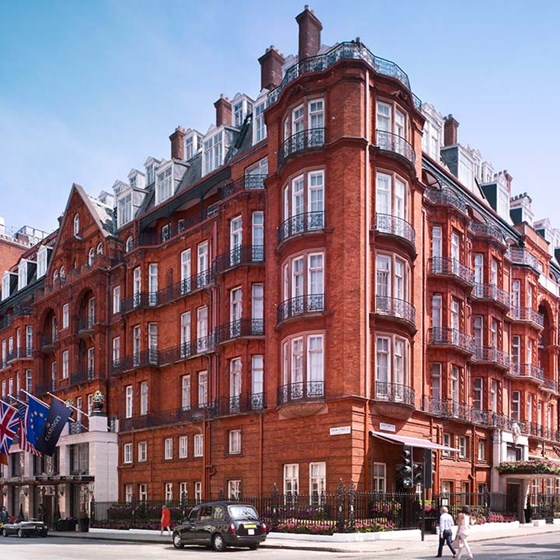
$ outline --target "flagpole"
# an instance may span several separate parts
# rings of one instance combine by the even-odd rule
[[[81,410],[77,408],[65,401],[64,401],[55,395],[49,392],[47,392],[48,395],[56,399],[67,406],[68,407],[89,418],[89,415]]]
[[[18,399],[12,395],[8,395],[11,399],[21,404],[25,404],[23,405],[28,406],[25,402]]]
[[[17,408],[12,406],[13,405],[11,405],[4,401],[2,401],[6,406],[12,409],[17,411]],[[11,395],[9,395],[7,396],[11,397]]]

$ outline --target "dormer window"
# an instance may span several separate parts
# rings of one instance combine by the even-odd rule
[[[100,243],[97,246],[97,247],[96,251],[98,255],[102,255],[103,253],[103,245],[104,244]]]
[[[74,235],[78,235],[80,230],[80,217],[78,213],[76,213],[74,217],[73,224],[73,229]]]
[[[158,204],[167,199],[171,197],[173,193],[173,166],[172,164],[162,171],[157,174],[156,190],[155,199],[155,203]]]
[[[201,149],[201,135],[197,132],[193,130],[189,131],[185,138],[185,160],[188,161],[192,159]]]
[[[253,128],[253,143],[255,144],[265,139],[267,134],[264,116],[264,112],[266,108],[267,99],[265,95],[260,102],[258,99],[254,109]]]
[[[220,167],[223,163],[228,149],[231,142],[232,132],[223,128],[222,128],[205,139],[203,144],[204,148],[203,155],[203,175],[205,175]]]
[[[2,278],[2,301],[6,299],[10,296],[10,276],[11,276],[9,272],[4,272]]]
[[[147,184],[149,185],[153,184],[155,180],[155,167],[154,163],[150,163],[146,166]]]
[[[242,126],[247,116],[252,110],[252,104],[248,97],[244,95],[238,95],[233,99],[232,106],[233,126],[238,128]]]
[[[28,269],[28,260],[22,259],[18,266],[18,290],[24,289],[27,285]]]
[[[43,246],[38,250],[37,257],[37,278],[41,278],[46,274],[47,268],[47,262],[48,252],[47,247]]]
[[[132,251],[132,250],[134,246],[134,240],[132,236],[129,236],[126,241],[125,246],[125,251],[128,252]]]
[[[127,194],[117,200],[117,227],[119,228],[132,220],[132,193],[128,192]]]
[[[129,180],[131,188],[136,188],[136,175],[131,175],[133,176],[130,176]]]
[[[95,253],[93,248],[90,248],[88,255],[88,266],[92,266],[94,262],[95,258]]]

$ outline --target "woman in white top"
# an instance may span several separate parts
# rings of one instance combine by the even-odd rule
[[[457,523],[457,532],[456,539],[459,550],[457,557],[457,560],[461,558],[463,551],[466,551],[468,555],[468,560],[472,560],[473,556],[467,539],[470,533],[470,527],[471,523],[470,510],[467,506],[463,506],[460,511],[456,519]]]

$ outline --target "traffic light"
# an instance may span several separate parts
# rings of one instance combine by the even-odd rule
[[[424,482],[425,488],[433,488],[433,478],[435,471],[436,452],[429,449],[424,449]]]
[[[399,473],[401,480],[403,488],[407,489],[412,487],[413,483],[413,454],[411,446],[404,446],[402,453],[403,463],[399,469]]]
[[[424,482],[424,467],[423,463],[414,463],[413,474],[413,479],[414,485],[422,484],[423,486]]]

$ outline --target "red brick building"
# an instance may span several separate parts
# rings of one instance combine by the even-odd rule
[[[22,504],[32,512],[40,502],[73,514],[92,492],[97,500],[201,498],[222,493],[231,497],[268,493],[275,484],[281,491],[308,494],[334,491],[338,480],[353,480],[360,490],[390,491],[400,487],[395,467],[401,462],[402,442],[413,445],[416,460],[423,448],[437,448],[434,482],[436,492],[501,492],[522,499],[528,481],[497,475],[496,464],[539,455],[558,459],[558,312],[560,267],[553,251],[559,236],[547,221],[533,224],[528,195],[511,198],[511,176],[494,172],[479,152],[458,144],[456,119],[442,115],[413,95],[407,75],[395,63],[376,57],[360,41],[321,45],[321,22],[307,7],[299,16],[299,54],[286,58],[271,46],[261,58],[261,91],[255,99],[243,94],[216,101],[216,123],[205,135],[179,126],[171,136],[171,159],[148,158],[143,171],[135,170],[95,200],[74,184],[59,229],[25,258],[36,263],[23,288],[2,290],[0,342],[22,351],[2,356],[2,398],[24,386],[39,397],[69,399],[86,414],[95,411],[94,391],[106,396],[102,414],[83,415],[62,437],[57,457],[42,460],[25,458],[15,445],[2,480],[11,509]]]

